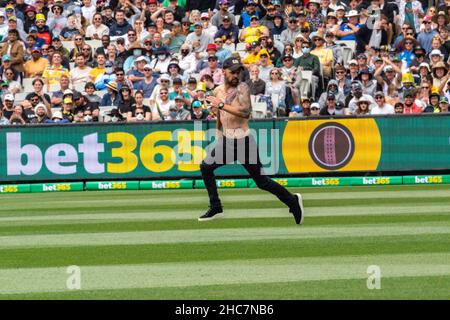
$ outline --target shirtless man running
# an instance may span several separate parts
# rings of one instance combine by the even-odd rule
[[[206,98],[211,107],[211,111],[217,114],[217,144],[211,151],[200,165],[202,175],[210,200],[210,207],[205,214],[199,217],[198,221],[207,221],[224,216],[221,202],[218,195],[214,170],[226,164],[239,161],[249,173],[259,188],[267,191],[278,197],[290,210],[294,217],[297,224],[303,224],[303,206],[301,194],[292,194],[285,188],[264,175],[258,152],[256,141],[250,133],[249,126],[249,119],[251,115],[251,103],[249,87],[244,83],[240,83],[240,73],[243,67],[238,59],[231,57],[224,61],[223,68],[225,83],[216,88],[213,95]]]

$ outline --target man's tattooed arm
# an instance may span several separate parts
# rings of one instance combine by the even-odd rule
[[[251,104],[250,91],[248,86],[246,83],[242,83],[237,86],[239,87],[228,93],[225,102],[227,106],[224,110],[236,116],[244,118],[249,118],[251,114],[252,110]]]

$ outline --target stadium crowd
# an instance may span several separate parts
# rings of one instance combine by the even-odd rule
[[[308,0],[37,0],[0,0],[0,111],[0,124],[55,123],[87,122],[96,121],[128,122],[162,120],[215,119],[204,99],[224,80],[221,66],[228,57],[239,59],[245,67],[240,80],[249,84],[254,104],[260,112],[254,117],[297,117],[343,115],[373,115],[448,112],[450,93],[450,0]]]

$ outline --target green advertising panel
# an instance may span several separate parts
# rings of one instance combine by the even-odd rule
[[[335,186],[347,186],[351,185],[351,178],[347,177],[318,177],[314,178],[301,178],[300,181],[302,187],[308,187],[312,186],[314,187]]]
[[[188,178],[196,179],[200,177],[200,163],[215,144],[215,122],[179,122],[132,124],[82,124],[0,127],[0,183],[24,181],[66,181],[71,179],[82,180],[160,180]],[[264,174],[272,176],[292,174],[304,174],[344,172],[367,172],[421,170],[441,170],[450,169],[450,114],[435,116],[415,116],[363,118],[313,119],[282,119],[250,121],[251,133],[256,139]],[[214,172],[220,177],[248,175],[245,169],[237,163],[219,168]],[[321,181],[308,180],[312,186]]]
[[[169,181],[165,180],[157,180],[155,181],[140,181],[140,189],[192,189],[193,187],[193,180],[173,180]]]
[[[351,180],[351,185],[355,186],[370,185],[395,185],[402,184],[402,177],[400,176],[381,176],[377,177],[352,177]]]
[[[13,184],[9,185],[0,185],[0,194],[13,193],[27,193],[31,191],[31,189],[30,184]]]
[[[94,182],[86,182],[86,190],[138,190],[139,188],[139,181],[98,181]]]
[[[84,189],[84,183],[82,182],[68,182],[64,183],[47,183],[31,184],[31,192],[58,192],[79,191],[83,191]]]
[[[445,184],[450,183],[450,175],[415,175],[411,176],[403,176],[403,184]]]
[[[248,179],[217,179],[216,182],[218,188],[247,188],[248,186]],[[205,186],[203,180],[195,180],[195,188],[199,189],[201,188],[205,188]]]
[[[301,178],[273,178],[274,181],[285,187],[297,187],[301,186]],[[249,178],[251,179],[248,179],[248,187],[251,188],[257,188],[257,186],[253,179]]]

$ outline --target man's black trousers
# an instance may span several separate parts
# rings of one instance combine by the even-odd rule
[[[214,171],[218,168],[228,163],[239,161],[244,167],[253,179],[258,187],[271,193],[280,199],[286,206],[291,207],[295,201],[295,196],[285,188],[274,181],[264,174],[260,160],[257,145],[254,137],[250,135],[240,139],[220,138],[215,146],[200,165],[203,180],[208,192],[211,207],[214,208],[222,207],[218,194]]]

